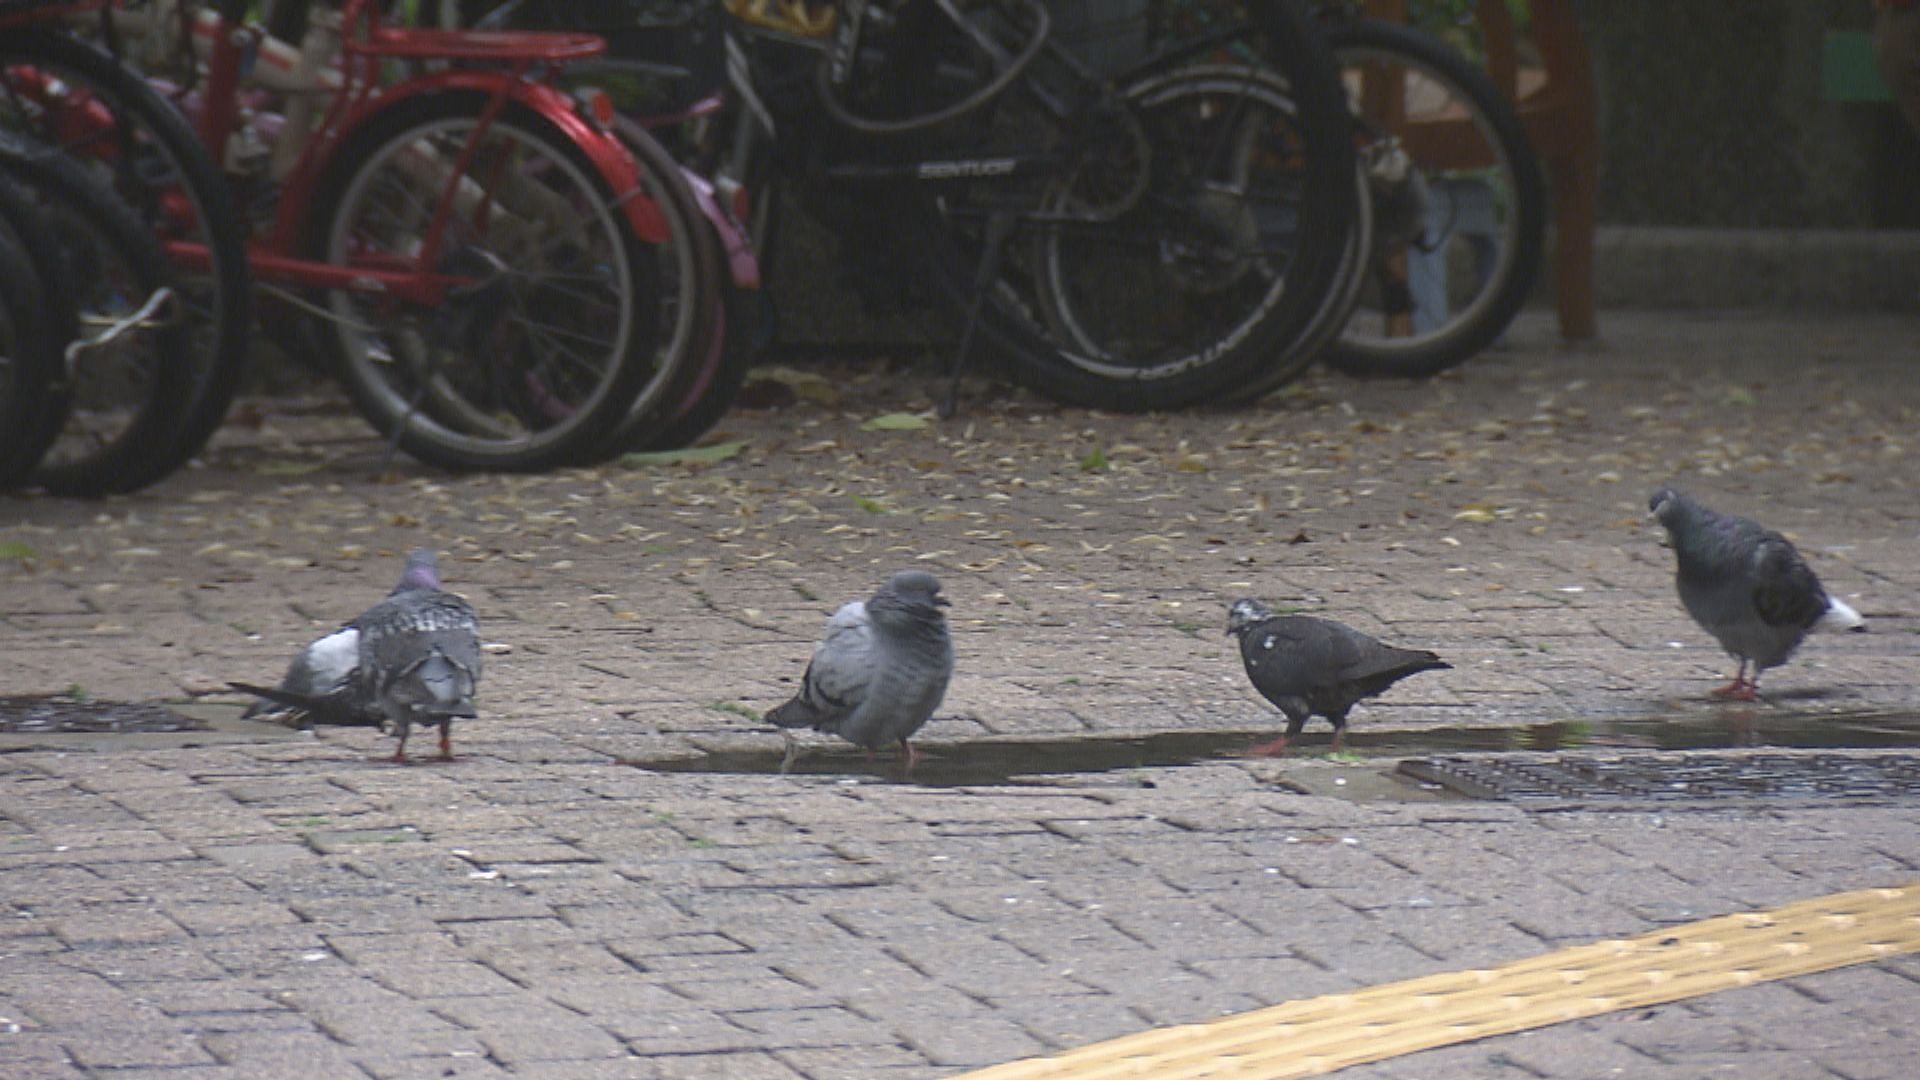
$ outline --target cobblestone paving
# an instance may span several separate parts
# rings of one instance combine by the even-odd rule
[[[1411,680],[1354,713],[1355,731],[1662,718],[1737,727],[1752,714],[1703,700],[1731,668],[1680,610],[1643,500],[1665,480],[1790,532],[1833,590],[1868,615],[1873,633],[1819,638],[1766,680],[1771,713],[1920,711],[1920,516],[1912,461],[1920,400],[1912,322],[1614,315],[1603,347],[1563,351],[1530,319],[1507,348],[1427,385],[1314,379],[1255,408],[1147,418],[1086,414],[977,388],[961,418],[918,430],[865,430],[872,416],[927,407],[935,381],[860,365],[799,381],[800,401],[729,418],[740,454],[712,464],[605,468],[534,477],[368,476],[380,449],[352,419],[257,410],[199,466],[146,495],[100,503],[0,500],[0,695],[67,693],[108,700],[219,698],[224,679],[273,680],[294,648],[382,595],[409,546],[432,543],[494,643],[479,719],[456,729],[457,763],[399,768],[368,761],[388,744],[370,730],[172,749],[122,745],[0,754],[0,1076],[922,1079],[1135,1031],[1920,875],[1920,805],[1772,803],[1547,808],[1311,796],[1377,765],[1313,760],[1327,729],[1312,727],[1302,759],[1127,770],[966,789],[901,785],[854,753],[841,776],[673,774],[621,764],[690,750],[778,745],[744,714],[789,695],[827,612],[903,564],[935,569],[952,597],[959,672],[926,746],[955,756],[979,739],[1254,728],[1273,723],[1222,635],[1227,602],[1249,594],[1443,653],[1456,668]],[[1351,1069],[1351,1077],[1891,1078],[1911,1075],[1920,960],[1898,959]]]

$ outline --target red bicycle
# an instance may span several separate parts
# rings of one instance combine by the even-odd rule
[[[661,344],[661,249],[670,239],[667,178],[642,167],[612,127],[603,96],[566,94],[554,82],[567,64],[605,49],[598,36],[561,33],[482,33],[392,26],[370,0],[347,0],[338,10],[312,6],[299,48],[276,40],[245,18],[245,1],[128,3],[104,8],[96,3],[39,5],[42,14],[99,9],[102,40],[137,42],[137,54],[224,167],[235,200],[252,218],[246,261],[261,288],[317,318],[315,339],[367,418],[413,456],[449,468],[539,469],[585,460],[606,449],[612,431],[637,412],[669,413],[681,404],[698,367]],[[120,115],[70,87],[31,52],[56,35],[0,35],[0,61],[15,108],[68,151],[141,179],[139,162],[127,162]],[[165,178],[138,194],[165,215],[158,223],[173,257],[188,267],[211,267],[221,253],[189,228],[207,209]]]

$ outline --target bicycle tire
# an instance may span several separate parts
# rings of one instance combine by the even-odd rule
[[[1320,357],[1320,352],[1341,332],[1360,296],[1367,252],[1372,242],[1372,205],[1366,197],[1367,182],[1363,170],[1356,166],[1354,177],[1354,212],[1331,285],[1315,312],[1298,334],[1246,381],[1222,394],[1221,401],[1230,404],[1250,402],[1266,395],[1299,377]],[[1291,87],[1271,73],[1224,65],[1206,64],[1173,70],[1144,80],[1127,89],[1128,97],[1144,96],[1156,99],[1172,99],[1191,88],[1206,93],[1226,89],[1290,99]]]
[[[123,472],[93,487],[99,493],[132,492],[158,481],[201,452],[226,417],[245,369],[251,318],[245,232],[226,181],[182,115],[135,72],[98,47],[51,29],[30,27],[0,32],[0,73],[22,68],[54,70],[70,88],[80,86],[107,108],[115,126],[110,146],[100,141],[96,130],[85,148],[61,140],[52,111],[38,120],[15,116],[16,126],[89,161],[104,162],[103,154],[127,145],[139,149],[149,173],[142,175],[125,155],[110,166],[116,192],[162,236],[181,234],[205,245],[207,270],[182,273],[182,284],[187,286],[196,366],[190,402],[174,418],[169,433],[153,438],[153,453],[123,457]],[[175,193],[186,199],[190,213],[184,219],[165,205]]]
[[[47,305],[51,290],[46,287],[38,261],[24,237],[13,227],[16,220],[31,220],[30,198],[11,180],[0,175],[0,492],[24,485],[64,418],[66,400],[61,349],[64,345]]]
[[[1299,168],[1292,181],[1300,202],[1296,229],[1284,254],[1259,256],[1284,267],[1284,275],[1270,276],[1247,310],[1201,343],[1158,349],[1165,357],[1114,352],[1131,344],[1116,333],[1103,354],[1066,339],[1044,318],[1045,303],[1018,267],[1000,272],[980,307],[980,340],[993,347],[1016,380],[1056,400],[1086,407],[1127,412],[1175,409],[1223,398],[1252,386],[1273,386],[1306,366],[1311,350],[1294,350],[1341,285],[1355,202],[1350,129],[1332,55],[1315,24],[1293,0],[1253,4],[1258,59],[1288,85]],[[992,188],[951,185],[939,198],[917,187],[899,185],[890,194],[892,210],[913,250],[923,254],[941,291],[964,309],[972,297],[985,211],[966,204],[972,198],[985,208]],[[1200,185],[1190,181],[1180,198],[1192,205],[1166,228],[1201,235],[1210,229]],[[1113,312],[1144,314],[1153,302],[1149,281],[1138,296],[1111,298]],[[1181,238],[1168,234],[1151,241],[1180,247]],[[1190,317],[1205,323],[1204,304],[1195,302]],[[948,144],[947,156],[981,158],[983,154],[954,152]],[[1117,246],[1146,246],[1123,238],[1112,241]],[[1015,238],[1008,248],[1031,241]]]
[[[629,117],[617,116],[614,128],[635,158],[668,225],[670,252],[680,263],[678,310],[673,332],[665,337],[663,363],[676,365],[682,373],[667,396],[674,403],[670,409],[633,409],[622,421],[612,438],[614,450],[678,448],[698,438],[730,407],[744,380],[747,369],[728,354],[724,286],[727,276],[718,241],[681,170],[681,166],[651,134]]]
[[[545,155],[545,167],[557,169],[584,200],[569,209],[606,241],[604,250],[567,252],[589,262],[575,278],[595,278],[603,257],[616,282],[604,295],[624,297],[608,345],[605,369],[594,373],[584,402],[560,402],[546,376],[557,374],[522,364],[535,337],[529,322],[511,348],[489,348],[487,356],[474,356],[427,341],[412,311],[362,312],[354,295],[341,289],[324,294],[334,317],[322,321],[322,337],[356,406],[373,427],[422,462],[452,470],[534,471],[589,462],[605,452],[618,425],[634,411],[669,408],[679,370],[655,363],[653,321],[647,305],[630,299],[651,291],[649,252],[616,209],[619,199],[582,150],[551,122],[522,104],[510,102],[495,119],[487,135]],[[457,90],[423,93],[376,114],[346,136],[315,190],[309,245],[317,257],[339,265],[349,262],[351,220],[341,220],[381,179],[381,169],[418,144],[471,128],[488,100],[485,93]],[[530,308],[521,289],[541,286],[524,258],[494,256],[485,243],[449,246],[448,259],[467,251],[500,267],[493,277],[507,288],[505,308],[473,309],[483,318],[521,315]],[[491,400],[466,401],[453,377],[502,395]],[[489,228],[505,217],[494,204],[501,190],[486,189]],[[523,229],[542,248],[566,238]],[[551,284],[550,302],[572,301],[573,292]],[[382,368],[412,381],[411,388],[388,382]],[[441,368],[441,355],[461,352],[453,367]],[[395,171],[393,183],[407,184],[404,167]],[[398,315],[383,327],[366,320]],[[408,373],[381,356],[416,369]]]
[[[1334,369],[1358,376],[1427,377],[1455,367],[1492,345],[1509,326],[1532,294],[1542,264],[1548,197],[1538,159],[1515,112],[1481,69],[1444,42],[1413,28],[1378,20],[1352,19],[1330,25],[1327,35],[1344,65],[1374,62],[1417,73],[1469,112],[1485,143],[1480,148],[1494,157],[1490,179],[1465,182],[1464,191],[1487,190],[1503,234],[1491,270],[1480,271],[1478,287],[1457,307],[1448,295],[1444,319],[1430,328],[1409,333],[1369,332],[1359,324],[1384,323],[1386,313],[1403,302],[1380,302],[1381,319],[1364,305],[1323,354]],[[1386,253],[1376,247],[1369,268],[1384,283]],[[1377,299],[1387,295],[1383,286],[1376,286]]]
[[[141,329],[136,337],[111,347],[116,364],[97,363],[91,351],[67,367],[71,399],[64,423],[33,473],[33,484],[59,495],[97,496],[124,491],[126,478],[147,475],[147,460],[170,453],[178,419],[192,404],[194,364],[185,323]],[[175,286],[174,276],[158,238],[127,204],[76,159],[0,131],[0,167],[27,188],[57,236],[62,260],[69,265],[66,289],[77,305],[107,321],[130,314],[161,288]],[[123,407],[130,388],[133,407]]]

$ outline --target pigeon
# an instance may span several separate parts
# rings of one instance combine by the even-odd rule
[[[359,627],[357,618],[313,642],[296,654],[278,687],[273,690],[235,681],[228,685],[260,697],[242,716],[247,719],[264,718],[309,730],[315,724],[335,726],[381,726],[386,716],[375,701],[362,690],[359,678]],[[409,555],[402,577],[389,594],[389,598],[414,590],[440,588],[434,554],[421,549]]]
[[[1244,667],[1255,688],[1288,717],[1287,731],[1277,739],[1249,748],[1250,755],[1268,755],[1282,752],[1314,713],[1327,717],[1334,726],[1333,751],[1341,750],[1349,710],[1362,699],[1378,695],[1403,678],[1424,671],[1451,668],[1433,652],[1392,647],[1337,622],[1301,615],[1276,616],[1256,599],[1240,599],[1231,606],[1226,633],[1239,636]]]
[[[782,729],[807,728],[837,735],[870,751],[898,742],[908,771],[920,757],[909,740],[928,720],[943,698],[954,668],[952,645],[941,608],[949,605],[935,576],[920,570],[896,572],[868,600],[845,603],[828,621],[825,636],[815,649],[796,696],[767,713],[765,718]],[[785,770],[797,750],[790,737]]]
[[[423,549],[410,554],[402,579],[387,598],[332,633],[317,640],[296,656],[280,686],[272,689],[241,683],[229,684],[293,711],[306,723],[380,725],[400,739],[391,760],[402,764],[412,723],[439,725],[441,758],[451,761],[450,726],[453,718],[477,716],[473,696],[482,670],[477,618],[468,603],[441,589],[434,553]],[[266,710],[257,705],[249,714]]]
[[[1758,700],[1759,673],[1785,663],[1809,632],[1818,629],[1865,630],[1864,619],[1852,607],[1826,593],[1814,572],[1787,538],[1744,517],[1714,511],[1675,489],[1665,486],[1650,496],[1649,511],[1666,529],[1677,560],[1676,585],[1682,603],[1694,620],[1740,663],[1733,681],[1710,692],[1716,697],[1747,701]]]

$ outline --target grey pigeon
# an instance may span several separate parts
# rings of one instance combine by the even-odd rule
[[[379,726],[385,722],[385,712],[362,690],[359,671],[360,620],[356,619],[311,643],[295,655],[277,689],[269,689],[235,681],[229,685],[262,698],[245,711],[244,718],[263,718],[306,729],[316,724],[350,726]],[[400,580],[388,594],[389,598],[414,590],[440,588],[434,554],[421,549],[410,554]]]
[[[1649,511],[1666,529],[1677,559],[1676,587],[1686,611],[1740,663],[1732,682],[1711,692],[1714,696],[1749,701],[1758,699],[1758,678],[1762,670],[1783,664],[1814,629],[1864,630],[1864,620],[1852,607],[1828,595],[1812,570],[1787,538],[1744,517],[1716,512],[1681,492],[1664,486],[1649,499]]]
[[[1403,678],[1424,671],[1452,667],[1430,651],[1404,649],[1386,645],[1365,634],[1332,621],[1301,615],[1276,616],[1256,599],[1240,599],[1231,606],[1226,633],[1239,637],[1244,666],[1254,687],[1288,717],[1286,732],[1275,740],[1249,748],[1252,755],[1281,753],[1314,713],[1325,716],[1334,725],[1333,751],[1341,749],[1349,710],[1360,700],[1378,695]]]
[[[941,608],[948,605],[937,579],[928,572],[912,570],[895,573],[868,600],[848,602],[832,616],[805,672],[801,689],[792,699],[767,713],[765,718],[783,729],[808,728],[837,735],[870,751],[898,743],[909,770],[920,756],[908,740],[926,723],[943,698],[954,668],[953,649]]]
[[[379,724],[400,739],[392,760],[405,763],[405,746],[414,721],[441,726],[441,758],[451,760],[450,725],[453,718],[477,716],[473,696],[482,670],[477,618],[467,602],[441,589],[433,552],[420,550],[410,554],[403,578],[387,598],[333,633],[314,642],[296,656],[280,686],[273,690],[241,683],[231,685],[304,713],[306,722],[342,724]]]

